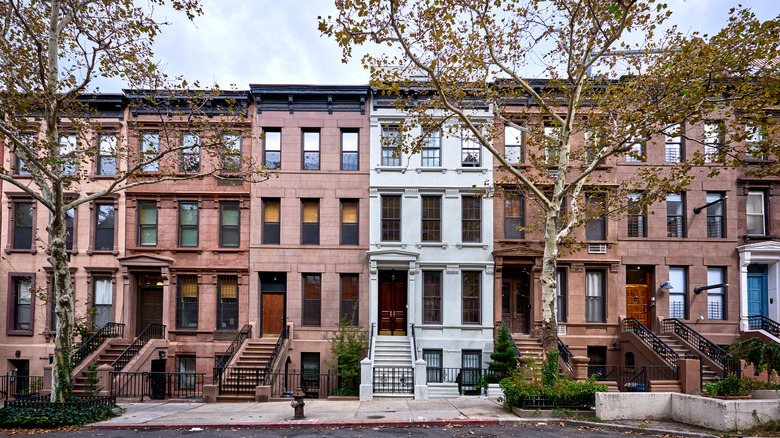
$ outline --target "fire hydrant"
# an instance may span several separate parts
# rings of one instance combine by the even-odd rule
[[[294,410],[294,415],[293,419],[301,419],[305,418],[304,413],[304,409],[305,403],[303,400],[306,394],[302,391],[301,387],[297,387],[295,392],[293,394],[294,401],[290,403]]]

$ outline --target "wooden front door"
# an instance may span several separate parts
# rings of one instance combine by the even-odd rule
[[[141,287],[139,291],[138,315],[138,324],[136,328],[136,335],[138,335],[151,324],[162,324],[163,304],[163,287]]]
[[[385,335],[402,336],[406,335],[407,291],[407,273],[404,271],[380,271],[379,276],[379,335]]]
[[[626,316],[629,318],[634,318],[647,327],[649,327],[650,321],[650,268],[638,266],[636,267],[626,267]]]
[[[530,311],[531,307],[529,275],[527,271],[511,271],[505,271],[502,284],[502,319],[512,333],[526,334],[530,332]]]
[[[280,335],[284,327],[284,294],[276,293],[264,293],[262,296],[262,336],[271,337]]]

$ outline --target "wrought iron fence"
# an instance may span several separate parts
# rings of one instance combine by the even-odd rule
[[[263,373],[264,377],[264,384],[269,386],[272,382],[268,379],[271,379],[271,373],[280,362],[281,354],[284,350],[283,346],[286,344],[289,336],[289,325],[285,325],[276,343],[267,363]]]
[[[214,377],[220,395],[253,395],[257,386],[264,385],[264,367],[226,367],[222,368],[214,368]]]
[[[162,324],[155,324],[153,323],[146,327],[144,331],[133,340],[133,341],[113,363],[111,364],[115,370],[122,370],[129,362],[143,347],[150,339],[165,339],[165,334],[166,326]]]
[[[252,326],[248,324],[245,324],[235,337],[224,353],[217,360],[215,364],[214,383],[217,384],[218,380],[221,376],[223,371],[240,347],[244,340],[251,338],[252,334]]]
[[[29,376],[10,374],[0,376],[0,398],[5,400],[14,399],[18,400],[32,398],[38,396],[43,388],[43,376]]]
[[[678,380],[678,368],[665,366],[633,366],[611,365],[588,365],[588,376],[595,376],[597,381],[615,381],[620,391],[629,392],[646,392],[649,388],[648,381],[653,380]]]
[[[480,393],[482,384],[487,383],[496,383],[507,376],[503,370],[494,369],[466,368],[457,368],[427,367],[426,372],[426,383],[458,383],[459,393],[467,395],[475,395]]]
[[[636,334],[643,342],[651,348],[672,367],[676,366],[676,362],[680,355],[670,347],[640,322],[634,318],[626,318],[623,322],[623,331]]]
[[[777,337],[780,337],[780,324],[769,318],[763,315],[753,315],[748,317],[748,325],[750,330],[763,330]]]
[[[138,398],[142,400],[146,397],[153,399],[184,399],[201,398],[204,381],[205,373],[131,372],[111,372],[111,396],[123,398]]]
[[[86,408],[98,406],[107,406],[116,404],[116,398],[112,396],[84,396],[75,401],[63,402],[51,402],[48,395],[44,396],[39,395],[24,399],[4,402],[5,407],[13,406],[14,407],[34,408],[49,407],[55,407],[62,408],[69,407]]]
[[[72,366],[78,366],[85,358],[98,349],[101,344],[107,339],[112,338],[122,338],[124,334],[124,324],[111,322],[107,323],[82,344],[79,347],[71,356]]]
[[[545,396],[523,396],[519,398],[518,408],[523,409],[589,409],[595,404],[594,397],[583,397],[561,398],[556,399]]]
[[[707,339],[692,328],[678,319],[665,319],[662,323],[662,331],[665,333],[673,333],[680,337],[696,349],[723,367],[724,371],[724,378],[730,374],[735,373],[739,376],[740,372],[737,361],[735,366],[734,357],[725,350]]]
[[[414,394],[414,370],[410,367],[375,367],[373,371],[373,393],[402,394],[407,393]]]
[[[360,376],[356,374],[324,373],[316,373],[296,371],[289,371],[285,372],[272,373],[272,378],[271,393],[272,397],[292,397],[292,394],[299,386],[308,398],[326,398],[329,396],[355,396],[359,395],[359,390]]]

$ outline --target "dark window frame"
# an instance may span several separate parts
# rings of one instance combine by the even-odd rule
[[[606,311],[607,311],[606,304],[607,292],[606,288],[607,278],[606,271],[602,269],[586,269],[585,272],[586,279],[585,290],[585,315],[586,323],[605,323],[607,318]],[[595,295],[590,293],[587,277],[591,273],[600,275],[599,294]],[[597,307],[597,313],[601,313],[594,315],[591,313],[592,303],[596,303],[592,306]]]
[[[523,164],[525,161],[525,151],[526,147],[525,142],[525,136],[523,132],[517,129],[507,125],[504,125],[504,156],[509,164],[517,166]],[[519,142],[510,142],[510,134],[516,141],[519,137]],[[517,151],[512,154],[509,153],[509,149]],[[513,131],[517,131],[518,136],[515,136]],[[513,157],[518,157],[515,162]]]
[[[766,236],[770,234],[768,228],[771,221],[768,220],[767,201],[767,191],[751,189],[747,191],[745,209],[746,221],[746,235],[751,236]],[[760,204],[762,209],[760,215],[762,228],[761,232],[753,232],[748,228],[747,219],[759,216],[756,212],[752,213],[748,212],[748,208],[750,205],[750,200],[751,196],[755,196],[760,194],[761,200]]]
[[[439,195],[423,195],[421,198],[421,241],[426,242],[442,242],[442,197]]]
[[[178,201],[178,247],[183,248],[195,248],[199,247],[199,219],[200,207],[198,201]],[[184,210],[183,206],[194,206],[195,216],[195,224],[183,224],[183,214]],[[184,237],[185,231],[194,231],[195,235],[195,245],[184,245]]]
[[[442,138],[441,129],[437,128],[427,127],[424,130],[424,137],[421,148],[421,167],[442,167],[441,156],[441,150]]]
[[[346,245],[355,246],[359,245],[359,200],[355,199],[340,199],[340,245]],[[345,222],[345,206],[349,206],[354,205],[355,211],[355,222]]]
[[[115,277],[111,273],[105,272],[90,272],[89,280],[91,284],[91,303],[95,311],[94,325],[96,330],[101,328],[106,323],[100,324],[98,319],[101,315],[100,306],[103,306],[103,311],[108,311],[107,322],[111,322],[113,318],[113,314],[116,290]],[[105,303],[101,304],[97,304],[97,297],[96,288],[99,280],[108,280],[111,286],[110,295],[111,303],[107,305]]]
[[[436,270],[425,270],[423,273],[423,281],[422,308],[423,312],[422,319],[422,324],[426,325],[431,324],[443,324],[443,314],[442,310],[443,306],[442,299],[443,295],[442,291],[443,283],[443,272]]]
[[[234,331],[238,329],[239,321],[240,286],[239,279],[239,275],[217,275],[217,294],[216,299],[217,303],[216,330],[221,331]],[[235,284],[235,298],[223,297],[223,282],[233,281]],[[230,321],[231,316],[233,320],[232,325]]]
[[[400,143],[401,133],[398,125],[388,124],[390,125],[382,125],[381,130],[381,136],[380,140],[381,144],[381,167],[397,167],[401,165],[401,153],[397,149]]]
[[[677,124],[670,127],[664,132],[665,140],[665,163],[677,163],[685,161],[685,144],[684,140],[685,132],[684,126],[680,126],[680,124]],[[677,155],[675,160],[675,154]]]
[[[301,199],[301,245],[320,245],[320,226],[321,220],[320,199],[312,198]],[[316,210],[316,221],[306,221],[306,204],[315,204]]]
[[[601,211],[603,203],[605,202],[604,195],[600,194],[592,195],[586,195],[586,203],[589,211],[593,210],[592,205],[596,204],[598,209],[601,214],[597,216],[593,215],[587,223],[585,227],[586,241],[603,241],[607,240],[607,222],[605,214]]]
[[[301,169],[304,170],[317,171],[321,170],[322,135],[320,128],[302,128],[301,133],[301,149],[302,153],[301,158]],[[306,146],[306,140],[307,134],[317,134],[317,149],[307,151]],[[316,157],[316,166],[309,167],[307,164],[307,156]]]
[[[680,193],[678,194],[669,194],[666,199],[667,215],[667,238],[686,238],[686,210],[685,193]],[[679,205],[673,212],[670,202],[679,202],[677,201],[669,201],[671,196],[680,196]]]
[[[138,220],[137,231],[138,236],[137,239],[137,243],[139,247],[156,247],[159,243],[159,208],[156,200],[137,200],[137,216]],[[142,223],[142,216],[143,206],[154,206],[155,218],[154,223]],[[143,231],[145,230],[154,231],[154,243],[143,243],[142,240]]]
[[[628,195],[627,222],[627,237],[638,238],[647,238],[647,209],[646,205],[634,206],[635,201],[632,201],[632,198],[640,199],[642,195],[641,193],[632,193]]]
[[[176,278],[177,285],[176,288],[176,330],[197,330],[199,325],[199,293],[200,279],[198,274],[178,274]],[[195,297],[187,296],[186,298],[183,293],[184,280],[194,280],[195,284]],[[194,314],[194,321],[191,319]]]
[[[705,193],[705,201],[708,203],[718,200],[720,201],[715,204],[711,205],[706,208],[707,230],[706,228],[707,238],[725,238],[726,236],[725,218],[726,208],[726,203],[725,194],[722,192],[711,192],[709,191]],[[717,199],[710,200],[709,198],[717,196]]]
[[[222,145],[219,158],[220,158],[220,173],[235,173],[240,172],[242,168],[243,149],[243,136],[241,132],[227,132],[221,134],[221,141]],[[234,136],[236,142],[233,147],[229,147],[231,139],[229,139]]]
[[[721,287],[707,290],[707,320],[723,321],[728,320],[727,305],[727,293],[725,287]],[[725,283],[727,278],[727,274],[728,268],[725,266],[706,266],[707,272],[707,285]],[[711,309],[710,296],[720,296],[720,317],[713,318],[713,309]],[[721,279],[719,283],[710,283],[709,274],[711,269],[716,269],[720,271]]]
[[[37,219],[37,203],[32,198],[21,198],[11,199],[8,205],[10,207],[9,222],[9,228],[11,235],[8,240],[8,248],[7,252],[35,252],[35,248]],[[19,224],[19,205],[29,206],[30,216],[30,225],[24,224]],[[27,237],[18,233],[27,229]],[[25,245],[27,239],[29,239],[29,243]]]
[[[119,142],[117,134],[99,134],[97,140],[97,148],[96,167],[95,172],[97,176],[106,177],[112,177],[116,175],[118,164],[117,162],[116,149]],[[110,145],[113,151],[108,151],[104,150],[104,139],[109,139],[109,138],[114,140],[113,145]],[[109,161],[113,161],[111,168],[114,170],[108,171],[106,167]]]
[[[689,296],[688,292],[690,279],[689,274],[689,266],[669,266],[669,277],[673,288],[668,290],[669,304],[669,318],[688,319],[689,315],[689,305],[688,300]],[[672,314],[672,296],[682,297],[683,309],[682,308],[683,314],[682,316]],[[672,270],[679,270],[683,276],[683,284],[680,291],[680,286],[676,284],[676,281],[672,281],[672,276],[671,274]]]
[[[360,136],[359,129],[342,129],[340,134],[341,142],[341,158],[340,169],[343,171],[359,171],[360,169],[359,157],[360,145]],[[345,135],[350,135],[355,134],[355,150],[353,151],[345,149]],[[353,166],[345,166],[347,156],[354,156],[354,168],[350,168]]]
[[[478,196],[465,195],[461,197],[461,214],[462,242],[467,243],[482,243],[482,198]],[[467,205],[472,203],[475,205]]]
[[[181,137],[181,142],[182,148],[179,155],[180,161],[179,171],[183,173],[197,173],[201,171],[201,143],[200,136],[195,133],[183,133]],[[185,140],[187,138],[194,138],[197,140],[194,144],[187,146]]]
[[[557,322],[563,323],[567,322],[567,308],[568,288],[567,290],[568,282],[566,269],[558,268],[556,271],[556,308],[557,316],[556,314]]]
[[[426,371],[426,377],[427,383],[443,383],[443,349],[423,349],[422,357],[426,362],[427,366]]]
[[[116,225],[117,215],[117,199],[100,199],[90,203],[90,209],[93,210],[91,222],[92,236],[92,240],[90,248],[88,251],[89,254],[96,253],[107,253],[109,252],[118,254],[117,241],[117,229]],[[101,227],[99,219],[100,212],[103,205],[113,210],[113,225],[110,229],[111,243],[111,249],[98,249],[99,229],[108,229],[108,227]]]
[[[381,217],[380,240],[384,242],[400,242],[402,239],[402,197],[399,195],[381,195]],[[389,205],[391,199],[397,203],[396,206]],[[386,213],[394,213],[391,215],[386,215]]]
[[[320,327],[322,322],[322,273],[301,273],[302,281],[302,326],[307,327]],[[310,292],[307,288],[307,276],[311,279],[310,286],[317,288],[310,291],[316,291],[317,298],[307,298],[307,292]]]
[[[241,205],[239,201],[220,201],[219,210],[219,248],[240,248],[241,244]],[[237,215],[237,224],[233,225],[224,223],[224,215],[225,207],[235,207]],[[236,244],[226,244],[225,239],[225,235],[228,233],[235,233]]]
[[[340,306],[339,321],[342,321],[346,316],[350,326],[359,326],[359,288],[360,290],[359,274],[355,273],[342,273],[339,275],[340,279]],[[349,298],[345,298],[345,284],[349,285],[349,281],[354,283],[354,299]]]
[[[482,146],[480,142],[474,139],[462,138],[461,141],[461,167],[481,167],[482,161]]]
[[[482,317],[481,313],[482,283],[482,271],[462,271],[461,276],[461,284],[462,288],[461,295],[462,310],[461,321],[462,325],[477,325],[481,324]],[[470,288],[474,289],[471,291],[467,290]],[[468,281],[470,277],[472,282]]]
[[[504,239],[525,239],[525,230],[521,227],[525,227],[525,198],[521,195],[508,193],[504,199]],[[520,216],[510,216],[510,211],[514,207],[509,205],[511,203],[517,203],[517,209]]]
[[[6,332],[10,336],[34,336],[36,298],[34,290],[36,284],[35,277],[35,273],[28,273],[14,272],[8,274]],[[18,328],[22,322],[17,321],[18,315],[18,308],[16,284],[19,279],[25,279],[30,282],[30,296],[28,329]]]
[[[140,133],[138,138],[139,146],[139,163],[156,155],[159,155],[160,151],[160,135],[158,131],[146,130]],[[139,169],[141,173],[156,173],[160,172],[160,160],[155,160],[143,165]],[[149,147],[150,148],[144,147],[148,145],[156,145],[156,149]],[[151,141],[150,139],[156,139],[156,142]]]
[[[281,204],[281,198],[262,198],[262,244],[267,245],[279,245],[280,243]],[[271,221],[267,220],[267,215],[273,212],[269,209],[270,205],[275,203],[276,207],[276,213],[278,217],[277,221]]]
[[[281,128],[264,128],[263,131],[264,135],[263,142],[263,163],[266,169],[273,170],[281,169],[282,161],[282,132]],[[275,137],[278,133],[278,149],[271,149],[269,146],[269,134],[273,134]],[[270,157],[273,155],[278,155],[278,159],[274,160]],[[277,146],[276,144],[273,144],[273,148]],[[269,165],[269,163],[273,163],[273,165]]]

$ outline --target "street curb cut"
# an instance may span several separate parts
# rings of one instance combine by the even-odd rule
[[[658,433],[671,435],[674,436],[698,438],[719,438],[718,436],[705,433],[686,431],[671,430],[665,429],[641,428],[633,426],[606,423],[602,423],[574,420],[556,420],[572,426],[582,426],[606,429],[624,432],[638,432],[644,434],[654,434]]]
[[[193,428],[212,429],[238,428],[243,429],[277,429],[298,428],[302,429],[321,428],[359,428],[382,427],[386,428],[399,427],[417,427],[464,426],[499,426],[499,419],[453,419],[449,420],[403,421],[358,421],[330,422],[288,422],[258,423],[215,423],[189,424],[185,423],[143,424],[95,424],[86,426],[97,430],[116,430],[139,429],[143,430],[176,429],[189,429]]]

